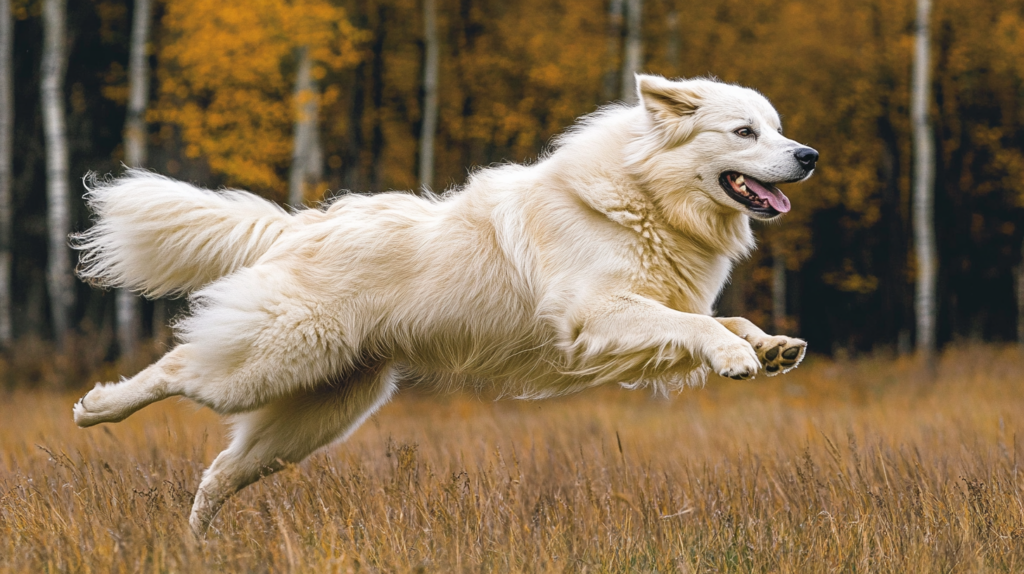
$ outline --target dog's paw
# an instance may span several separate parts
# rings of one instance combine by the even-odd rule
[[[738,380],[753,379],[762,366],[751,344],[738,339],[737,342],[719,346],[710,354],[710,366],[718,375]]]
[[[73,408],[74,421],[81,428],[89,427],[104,422],[117,422],[126,418],[123,414],[124,409],[119,406],[111,390],[114,384],[106,385],[101,383],[96,386],[76,403]]]
[[[800,339],[783,336],[748,337],[747,340],[755,350],[765,369],[767,376],[771,377],[788,372],[796,368],[803,359],[806,353],[807,343]]]

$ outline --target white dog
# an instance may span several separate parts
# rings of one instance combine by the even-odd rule
[[[755,245],[749,219],[771,220],[790,210],[790,202],[774,184],[804,180],[813,172],[818,153],[782,136],[779,115],[756,91],[711,80],[670,81],[656,76],[637,76],[640,106],[611,106],[585,118],[557,140],[555,148],[533,166],[507,165],[477,171],[463,189],[428,199],[410,194],[344,195],[323,208],[289,212],[243,191],[212,192],[135,169],[113,181],[93,183],[87,197],[96,225],[74,240],[82,252],[79,276],[95,284],[128,288],[152,297],[190,293],[192,314],[175,325],[180,344],[134,378],[96,387],[73,407],[79,427],[121,420],[152,402],[182,395],[223,414],[235,414],[233,441],[204,474],[190,517],[191,528],[201,536],[223,503],[239,489],[353,431],[405,381],[421,381],[447,388],[488,385],[523,398],[558,395],[609,382],[665,388],[703,381],[709,368],[721,376],[745,380],[764,368],[770,375],[794,368],[805,354],[803,340],[767,335],[744,318],[712,318],[712,306],[734,264]]]

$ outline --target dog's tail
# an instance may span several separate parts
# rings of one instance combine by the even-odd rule
[[[101,181],[91,174],[86,177],[86,202],[95,215],[95,224],[89,230],[72,236],[72,246],[82,252],[77,273],[84,281],[100,286],[126,288],[150,297],[185,294],[240,268],[251,265],[268,250],[281,234],[297,225],[297,219],[276,205],[247,192],[229,190],[216,192],[199,188],[142,170],[130,169],[123,177]]]

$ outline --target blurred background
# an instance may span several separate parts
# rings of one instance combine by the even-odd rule
[[[65,237],[90,225],[81,178],[89,171],[115,175],[134,165],[207,187],[242,187],[283,204],[312,204],[345,190],[446,189],[463,184],[469,171],[500,161],[534,162],[552,136],[605,103],[631,99],[634,70],[674,77],[712,76],[761,90],[781,112],[787,136],[820,150],[819,170],[809,182],[784,188],[795,208],[778,225],[755,225],[761,248],[737,269],[719,304],[719,315],[745,315],[768,330],[802,336],[814,352],[833,355],[929,353],[960,342],[1024,342],[1024,115],[1024,1],[951,0],[899,0],[726,0],[703,3],[665,0],[94,0],[0,0],[0,346],[3,385],[72,385],[118,361],[143,363],[171,343],[167,322],[184,308],[181,301],[144,301],[128,294],[93,289],[72,278],[74,259]]]

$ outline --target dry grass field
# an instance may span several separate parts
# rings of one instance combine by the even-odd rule
[[[944,354],[935,383],[922,380],[911,361],[872,359],[844,362],[813,361],[784,377],[738,382],[713,377],[703,389],[691,389],[667,401],[642,392],[609,388],[544,402],[489,401],[478,397],[400,395],[348,440],[245,491],[225,506],[203,544],[193,540],[185,524],[199,474],[225,443],[225,428],[210,412],[173,400],[148,408],[120,424],[79,431],[70,420],[74,394],[14,391],[0,399],[0,572],[811,572],[1024,572],[1024,484],[1018,461],[1024,453],[1024,361],[1013,348],[969,347]]]

